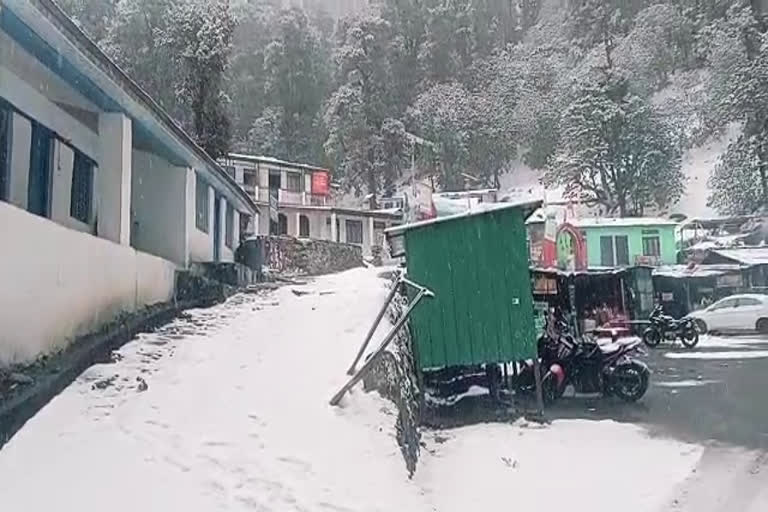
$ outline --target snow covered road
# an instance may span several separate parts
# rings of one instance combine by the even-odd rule
[[[265,296],[241,295],[209,310],[197,310],[154,333],[143,335],[120,350],[117,362],[92,367],[25,425],[0,452],[0,503],[9,511],[211,511],[458,511],[535,506],[552,499],[565,499],[573,510],[614,511],[620,499],[622,511],[665,511],[677,488],[691,473],[704,451],[701,446],[665,439],[652,439],[638,426],[607,421],[560,420],[545,428],[524,423],[479,425],[443,432],[427,432],[417,474],[410,481],[394,438],[393,406],[378,396],[357,390],[336,409],[326,403],[346,378],[346,369],[387,291],[375,270],[361,269],[322,278],[300,288],[311,293],[296,296],[288,286]]]

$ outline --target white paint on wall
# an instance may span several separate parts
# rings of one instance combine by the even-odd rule
[[[213,261],[213,223],[214,201],[213,189],[209,186],[207,187],[209,208],[208,209],[209,220],[207,233],[203,231],[196,226],[196,182],[198,175],[194,170],[191,174],[192,183],[191,188],[192,199],[191,206],[191,223],[188,228],[189,244],[189,256],[190,262],[208,262]]]
[[[11,203],[23,209],[27,209],[28,199],[28,179],[30,163],[31,139],[31,122],[27,119],[15,112],[13,118],[11,136],[12,137],[11,154],[10,194],[9,198]]]
[[[60,224],[82,232],[93,233],[92,227],[89,223],[84,223],[70,216],[72,179],[74,159],[74,151],[68,146],[54,139],[53,148],[51,176],[52,176],[51,219]],[[94,175],[99,171],[94,170]]]
[[[173,294],[175,266],[170,262],[94,236],[72,230],[8,204],[0,202],[0,223],[3,227],[3,263],[0,267],[0,316],[0,365],[30,361],[38,356],[64,347],[75,337],[95,330],[122,312],[130,312],[148,304],[170,300]]]
[[[132,155],[131,220],[131,245],[137,249],[169,260],[182,267],[186,266],[186,239],[187,234],[186,189],[187,169],[174,166],[162,158],[147,152],[133,150]]]
[[[35,120],[65,139],[95,161],[100,164],[99,135],[93,131],[52,102],[31,85],[21,79],[6,68],[0,65],[0,97],[4,98],[23,114]]]
[[[121,113],[104,113],[99,116],[99,132],[101,140],[99,164],[99,172],[96,177],[98,228],[99,236],[123,245],[130,245],[130,214],[132,155],[132,130],[130,118]]]

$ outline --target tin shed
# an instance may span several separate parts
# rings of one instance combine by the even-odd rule
[[[425,302],[412,312],[411,321],[415,356],[421,369],[506,362],[533,358],[536,353],[534,317],[525,222],[526,217],[540,205],[540,201],[515,204],[501,204],[475,212],[434,219],[389,229],[386,234],[392,248],[399,248],[401,256],[405,254],[408,278],[434,291],[435,298]]]

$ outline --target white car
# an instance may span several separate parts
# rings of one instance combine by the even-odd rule
[[[762,333],[768,333],[768,296],[757,294],[741,294],[727,297],[716,302],[704,309],[692,312],[688,316],[694,320],[700,332],[717,331],[756,330]]]

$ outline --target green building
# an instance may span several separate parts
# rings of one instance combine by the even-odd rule
[[[536,353],[536,336],[525,224],[525,219],[541,204],[537,202],[499,205],[480,211],[444,217],[389,229],[386,234],[394,256],[406,256],[407,277],[433,291],[436,297],[423,300],[411,314],[411,330],[414,341],[414,354],[420,369],[507,362],[533,358]]]
[[[677,253],[675,231],[677,223],[671,220],[659,218],[638,217],[636,218],[586,218],[575,220],[571,223],[582,232],[586,241],[587,259],[588,267],[625,267],[639,265],[659,266],[677,263]]]

